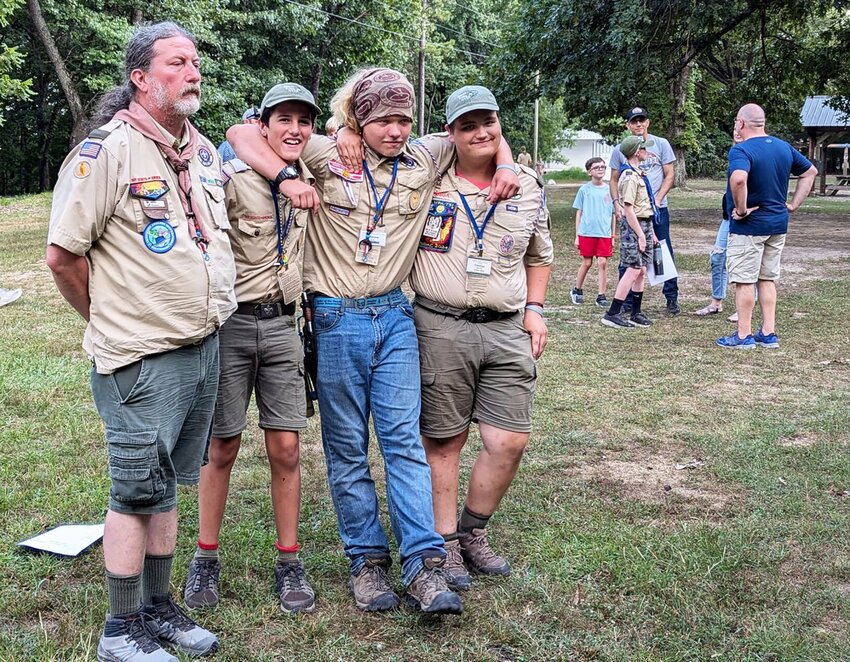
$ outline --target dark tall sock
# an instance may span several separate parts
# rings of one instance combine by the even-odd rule
[[[145,604],[152,604],[153,597],[161,597],[170,593],[170,581],[173,558],[173,554],[158,556],[146,555],[144,561],[143,580],[142,585],[143,593],[142,597]]]
[[[620,299],[614,298],[608,311],[608,315],[615,315],[621,313],[622,307],[624,300]]]
[[[636,314],[641,312],[641,308],[643,295],[643,291],[639,292],[633,292],[632,315]]]
[[[109,611],[112,617],[123,617],[137,612],[141,608],[142,588],[142,574],[127,576],[115,575],[106,570]]]
[[[481,529],[485,528],[490,518],[490,515],[482,515],[472,512],[464,505],[458,524],[458,532],[463,533],[469,533],[475,528]]]

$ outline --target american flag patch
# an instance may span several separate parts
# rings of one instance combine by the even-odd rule
[[[102,148],[101,144],[96,142],[86,141],[82,146],[79,152],[80,156],[87,157],[93,159],[97,158]]]

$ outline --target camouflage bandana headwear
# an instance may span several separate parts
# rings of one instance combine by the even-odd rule
[[[353,98],[353,104],[354,116],[361,127],[375,120],[392,115],[400,115],[413,120],[414,100],[414,88],[403,74],[391,69],[379,68],[370,71],[363,76],[354,87]]]

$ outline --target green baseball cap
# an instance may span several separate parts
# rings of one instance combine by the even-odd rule
[[[313,112],[315,117],[321,114],[321,110],[317,105],[313,96],[307,89],[296,83],[287,82],[278,84],[274,86],[268,91],[263,99],[260,109],[260,114],[261,118],[265,114],[266,110],[286,101],[298,101],[306,104]]]
[[[627,158],[631,157],[633,155],[641,148],[647,148],[654,145],[654,141],[650,140],[644,140],[641,136],[631,135],[623,140],[619,147],[622,154]]]
[[[499,111],[499,107],[494,96],[490,90],[482,86],[472,85],[462,87],[452,93],[449,97],[446,104],[446,120],[449,125],[461,115],[474,110],[486,110]]]

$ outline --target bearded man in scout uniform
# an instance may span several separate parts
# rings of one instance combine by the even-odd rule
[[[426,455],[431,468],[435,524],[444,539],[448,556],[444,568],[452,588],[465,589],[471,584],[468,570],[489,575],[509,575],[509,563],[490,548],[485,527],[513,480],[529,438],[536,373],[535,361],[545,349],[548,334],[542,310],[554,256],[544,189],[531,167],[517,165],[522,192],[510,199],[493,205],[487,198],[495,166],[492,158],[502,138],[497,101],[489,90],[481,86],[466,86],[452,93],[447,102],[447,129],[458,156],[433,195],[410,281],[416,295],[414,303],[421,358],[422,412],[420,423]],[[483,447],[473,467],[464,506],[457,517],[459,459],[472,421],[478,422]]]
[[[91,383],[94,400],[105,425],[111,487],[103,543],[110,611],[97,651],[98,660],[143,662],[177,661],[162,646],[168,644],[192,656],[208,655],[218,648],[218,638],[189,619],[170,598],[169,587],[177,530],[176,483],[195,484],[209,438],[219,373],[217,331],[234,310],[234,263],[229,241],[219,158],[213,145],[186,119],[199,109],[201,76],[194,38],[174,23],[162,23],[139,28],[125,52],[125,83],[103,97],[97,118],[107,120],[65,159],[55,190],[48,238],[47,261],[62,296],[88,321],[83,346],[93,362]]]
[[[267,179],[236,158],[223,165],[227,208],[231,226],[229,232],[236,263],[237,277],[235,286],[238,308],[220,332],[221,372],[208,464],[202,468],[199,489],[199,546],[189,568],[184,597],[189,608],[218,605],[219,538],[231,473],[241,442],[251,395],[254,390],[271,470],[271,493],[278,538],[275,575],[280,607],[283,612],[312,612],[316,599],[297,553],[300,494],[299,431],[307,427],[303,353],[295,325],[295,310],[302,291],[301,272],[309,211],[295,209]],[[289,176],[310,183],[313,178],[299,158],[311,135],[319,110],[310,91],[295,83],[281,83],[268,90],[260,109],[259,128],[273,151],[288,164]]]
[[[336,95],[332,105],[344,132],[361,134],[366,146],[365,158],[356,170],[341,163],[336,141],[315,134],[301,156],[315,177],[321,205],[309,232],[304,269],[305,287],[314,301],[313,326],[318,351],[318,394],[329,482],[345,552],[350,561],[349,587],[359,608],[370,612],[395,609],[400,602],[387,577],[390,561],[387,537],[380,523],[377,496],[368,461],[369,419],[371,415],[385,464],[390,521],[399,546],[406,599],[412,607],[433,613],[461,613],[461,598],[448,589],[442,570],[445,559],[443,539],[434,529],[429,468],[419,438],[419,358],[412,308],[400,288],[412,267],[437,175],[450,165],[454,147],[445,139],[409,144],[414,106],[414,89],[400,72],[378,68],[356,72]],[[281,183],[283,161],[269,150],[252,127],[235,126],[227,134],[238,155],[264,175]],[[500,171],[494,189],[514,194],[516,177],[512,168]],[[501,159],[512,161],[506,144]]]

